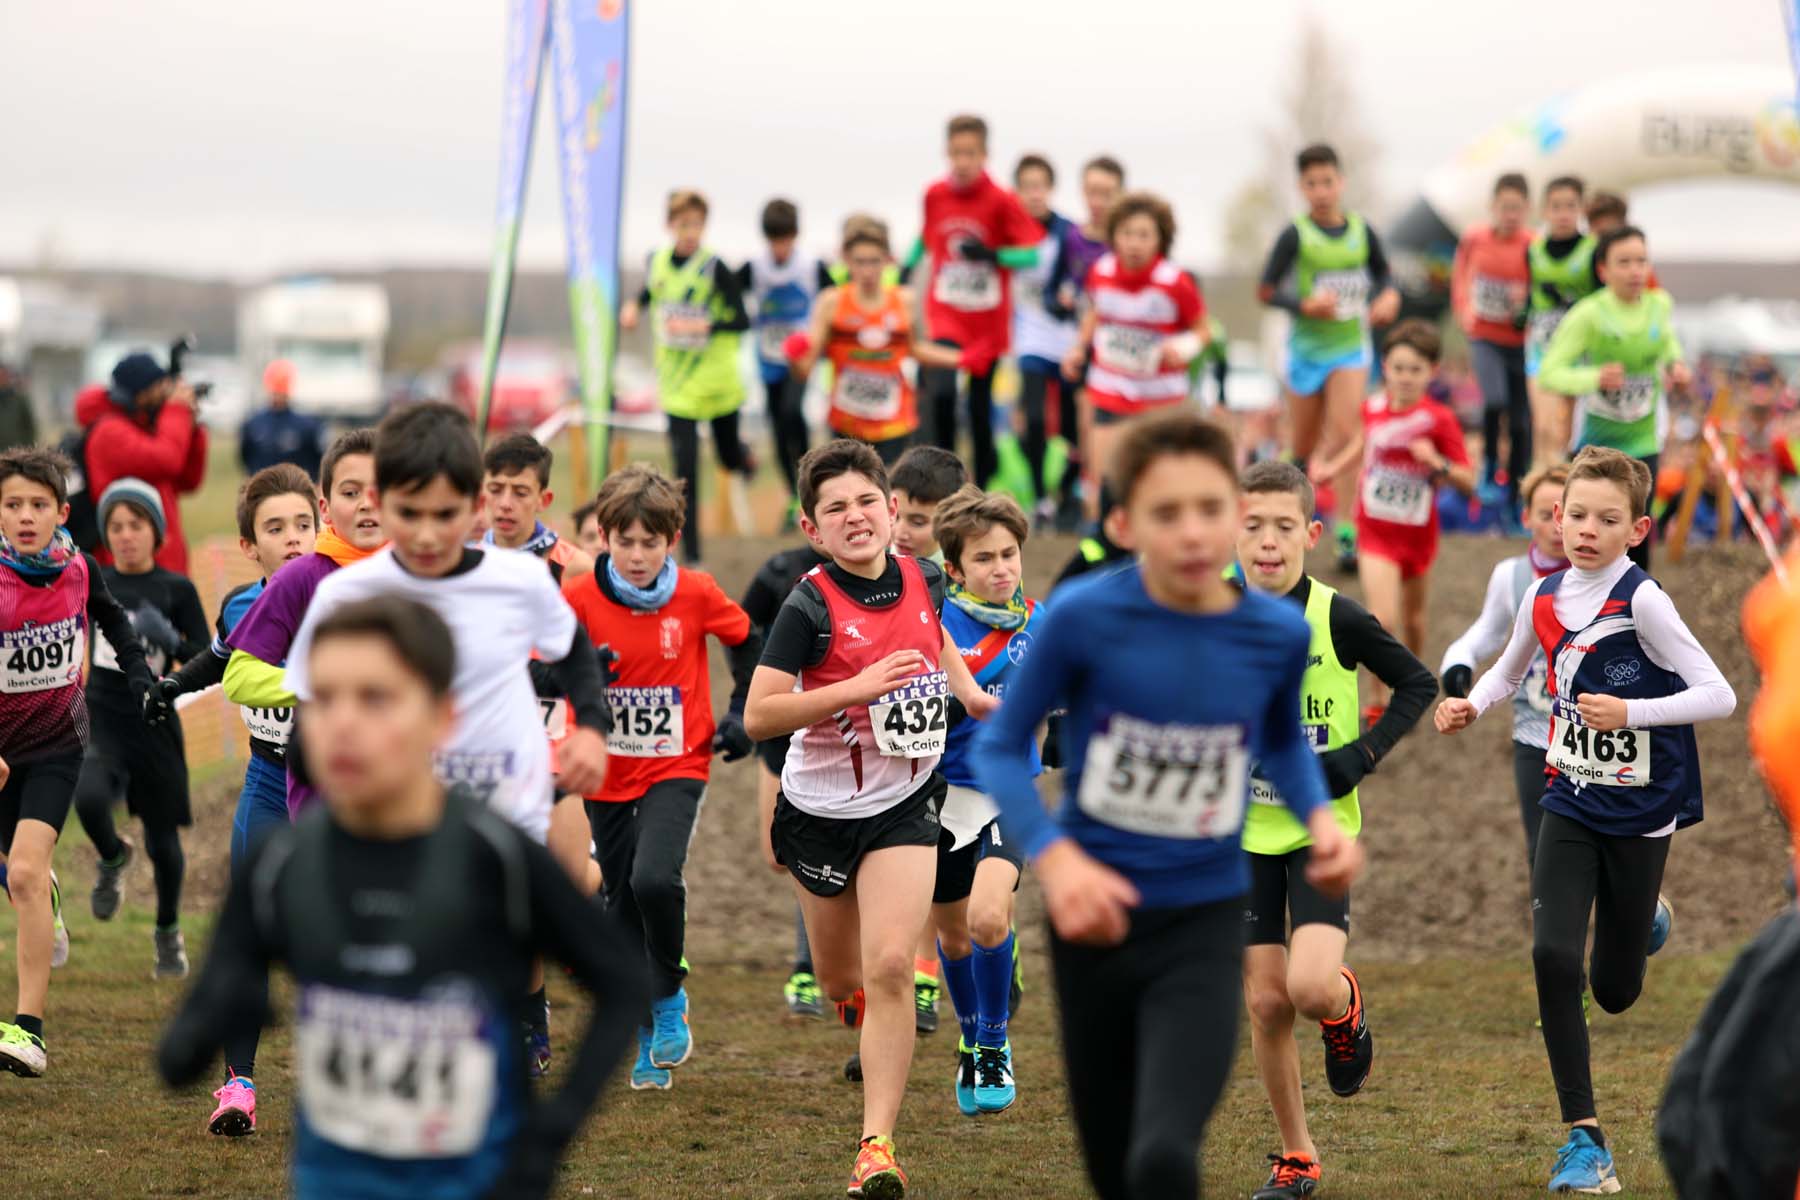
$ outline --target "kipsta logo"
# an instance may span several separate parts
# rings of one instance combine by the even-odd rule
[[[1615,686],[1624,686],[1637,682],[1642,675],[1642,664],[1636,657],[1611,660],[1604,666],[1604,673],[1609,683]]]

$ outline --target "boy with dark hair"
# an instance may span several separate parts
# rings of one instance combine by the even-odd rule
[[[652,999],[639,1030],[639,1053],[630,1077],[633,1089],[671,1087],[671,1069],[687,1061],[693,1049],[685,980],[686,858],[702,806],[715,751],[731,763],[747,756],[753,748],[741,713],[762,642],[747,617],[707,574],[678,567],[670,552],[681,537],[683,505],[680,485],[649,466],[631,465],[608,476],[595,499],[607,549],[593,570],[565,578],[563,594],[593,642],[610,646],[620,660],[606,690],[614,722],[606,783],[586,794],[586,813],[601,867],[604,905],[623,921],[628,938],[651,965]],[[707,650],[708,635],[725,645],[735,686],[727,711],[715,725]]]
[[[993,435],[992,391],[995,366],[1009,348],[1011,271],[1035,264],[1042,232],[1015,195],[987,176],[988,128],[980,117],[964,114],[952,118],[945,127],[949,175],[933,183],[925,192],[921,233],[904,264],[910,270],[929,253],[930,269],[924,305],[928,337],[958,351],[958,366],[968,373],[968,407],[974,479],[984,484],[999,468]],[[954,369],[934,367],[921,373],[921,386],[930,414],[935,444],[954,451],[957,444],[957,373]]]
[[[938,505],[972,480],[962,459],[952,452],[937,446],[914,446],[895,463],[888,480],[896,505],[897,516],[893,528],[893,547],[900,552],[931,561],[941,569],[944,560],[935,536],[933,525]]]
[[[303,1200],[358,1196],[547,1197],[559,1159],[626,1047],[633,1012],[642,1001],[642,971],[534,840],[434,777],[434,753],[450,746],[460,668],[451,632],[434,608],[396,595],[346,603],[309,627],[297,661],[307,682],[302,752],[325,803],[260,846],[233,882],[212,948],[198,982],[164,1035],[157,1056],[162,1078],[179,1087],[204,1073],[221,1044],[268,1021],[267,999],[256,990],[272,964],[286,963],[299,989],[294,1024],[298,1076],[292,1192]],[[534,1099],[514,1037],[528,980],[542,953],[560,958],[594,999],[591,1019],[562,1088]]]
[[[111,920],[120,905],[120,879],[133,850],[113,826],[112,807],[121,798],[142,822],[146,853],[152,863],[157,897],[154,978],[184,978],[189,968],[179,921],[179,901],[186,868],[179,828],[192,824],[186,759],[180,724],[172,712],[154,727],[145,723],[143,695],[132,688],[120,667],[117,646],[103,634],[95,635],[87,695],[93,730],[75,792],[75,810],[100,860],[90,904],[96,920]],[[155,556],[166,528],[158,490],[140,479],[126,477],[115,480],[101,496],[96,517],[113,563],[101,569],[105,584],[126,611],[153,675],[160,676],[175,662],[185,662],[203,654],[210,643],[203,609],[192,581],[158,565]]]
[[[571,515],[571,523],[574,529],[574,542],[591,557],[596,557],[604,549],[596,515],[596,505],[591,500],[574,509]]]
[[[1520,486],[1532,463],[1532,417],[1525,375],[1525,322],[1530,290],[1529,253],[1537,238],[1525,222],[1529,212],[1529,187],[1523,175],[1513,172],[1501,175],[1493,187],[1489,222],[1470,225],[1459,242],[1451,275],[1451,303],[1470,345],[1471,365],[1483,397],[1484,469],[1482,479],[1484,503],[1491,506],[1503,501],[1509,523],[1517,520]],[[1508,444],[1505,489],[1496,482],[1501,461],[1499,448],[1503,429]]]
[[[540,515],[548,511],[555,497],[549,486],[553,462],[553,452],[528,432],[520,431],[505,435],[490,445],[483,455],[485,511],[488,515],[488,529],[482,540],[487,544],[531,553],[545,561],[558,584],[567,575],[576,575],[592,569],[594,558],[544,524]]]
[[[1313,1194],[1320,1181],[1320,1160],[1307,1127],[1294,1025],[1297,1016],[1318,1022],[1324,1044],[1326,1076],[1334,1094],[1350,1097],[1360,1091],[1370,1072],[1372,1047],[1360,981],[1344,960],[1350,921],[1349,895],[1325,896],[1308,882],[1304,868],[1310,842],[1307,831],[1285,811],[1275,787],[1253,772],[1243,834],[1252,880],[1245,904],[1247,942],[1242,975],[1254,1057],[1282,1139],[1282,1152],[1271,1157],[1271,1177],[1252,1200],[1288,1200]],[[1305,572],[1305,553],[1318,543],[1324,527],[1313,518],[1313,486],[1295,465],[1265,460],[1248,467],[1242,477],[1244,511],[1235,550],[1248,589],[1287,600],[1302,611],[1310,633],[1307,663],[1300,685],[1299,720],[1324,773],[1331,811],[1347,837],[1360,835],[1359,785],[1426,712],[1437,691],[1433,675],[1371,613]],[[1358,668],[1365,668],[1393,692],[1393,701],[1364,734],[1358,720]]]
[[[1549,341],[1571,307],[1600,286],[1595,263],[1596,235],[1582,232],[1584,184],[1577,176],[1562,176],[1552,179],[1544,189],[1542,207],[1544,226],[1541,237],[1533,240],[1528,251],[1530,290],[1527,307],[1526,374],[1531,387],[1536,431],[1536,461],[1547,463],[1561,460],[1570,441],[1565,401],[1542,386],[1537,377]]]
[[[1335,456],[1356,437],[1371,357],[1369,328],[1385,326],[1398,316],[1400,300],[1379,238],[1362,216],[1343,208],[1344,176],[1333,148],[1317,143],[1301,150],[1295,162],[1308,210],[1283,229],[1266,261],[1258,291],[1262,303],[1287,310],[1293,319],[1287,351],[1287,385],[1292,413],[1292,454],[1301,463],[1319,449]],[[1337,518],[1336,541],[1340,569],[1347,573],[1355,570],[1356,538],[1350,507],[1360,465],[1353,460],[1343,464],[1332,479]]]
[[[68,957],[66,931],[59,936],[60,892],[50,863],[78,780],[90,726],[82,679],[91,627],[108,635],[130,691],[141,698],[153,679],[127,616],[108,591],[95,560],[77,548],[67,530],[69,461],[53,451],[20,447],[0,453],[0,769],[0,854],[5,855],[5,887],[16,916],[18,1002],[14,1022],[0,1021],[0,1070],[27,1077],[43,1076],[47,1065],[43,1023],[52,964]]]
[[[1014,170],[1014,187],[1022,205],[1041,230],[1036,263],[1014,272],[1015,300],[1012,333],[1012,347],[1021,377],[1020,403],[1025,424],[1021,445],[1032,472],[1036,501],[1035,521],[1045,527],[1054,521],[1056,502],[1050,495],[1046,475],[1050,420],[1063,410],[1061,364],[1077,330],[1073,303],[1065,304],[1052,282],[1065,276],[1061,260],[1067,231],[1074,224],[1052,208],[1056,178],[1054,169],[1046,157],[1035,153],[1022,156]],[[1076,433],[1074,422],[1058,422],[1058,433],[1072,445]]]
[[[766,814],[774,858],[787,866],[805,913],[819,983],[846,1023],[862,1028],[860,1058],[864,1080],[862,1133],[848,1195],[895,1200],[904,1194],[905,1176],[895,1160],[893,1138],[915,1038],[916,1002],[907,966],[929,915],[939,835],[937,805],[945,786],[936,768],[945,747],[951,695],[979,720],[999,703],[977,686],[938,617],[943,576],[933,564],[889,550],[895,509],[884,466],[867,444],[840,439],[809,451],[799,469],[804,531],[833,561],[810,572],[787,597],[766,642],[745,708],[745,726],[754,739],[793,735],[774,811]]]
[[[1702,780],[1693,723],[1727,717],[1735,707],[1735,693],[1660,587],[1625,555],[1628,545],[1649,535],[1646,507],[1654,477],[1644,463],[1616,449],[1589,445],[1574,460],[1557,514],[1569,567],[1530,584],[1520,605],[1506,650],[1465,699],[1444,699],[1434,717],[1439,732],[1455,733],[1519,689],[1535,649],[1545,654],[1551,708],[1547,758],[1548,778],[1532,876],[1533,958],[1544,1039],[1569,1140],[1559,1149],[1548,1190],[1609,1195],[1620,1190],[1612,1153],[1596,1116],[1583,1002],[1583,957],[1593,913],[1593,951],[1585,976],[1597,1004],[1608,1013],[1625,1012],[1640,996],[1648,958],[1664,945],[1672,929],[1673,910],[1659,891],[1673,833],[1703,819]]]
[[[816,297],[834,283],[827,266],[820,258],[796,250],[800,219],[794,202],[776,197],[765,204],[760,218],[765,250],[739,267],[736,278],[747,303],[756,337],[758,366],[767,396],[768,418],[778,462],[791,496],[797,491],[797,464],[808,448],[808,434],[804,412],[805,376],[791,368],[786,349],[787,338],[807,328]]]
[[[667,206],[668,229],[673,242],[651,255],[642,291],[619,310],[619,325],[625,331],[636,329],[643,307],[655,304],[652,332],[661,405],[665,411],[676,476],[687,484],[685,559],[692,564],[701,560],[699,521],[699,423],[710,423],[715,455],[723,466],[748,478],[755,473],[755,460],[739,435],[739,413],[744,397],[739,360],[740,337],[752,326],[735,274],[720,257],[702,245],[709,209],[700,193],[685,189],[671,192]]]
[[[1100,1196],[1125,1200],[1189,1200],[1199,1194],[1197,1157],[1206,1122],[1224,1087],[1236,1045],[1248,875],[1240,839],[1253,759],[1312,837],[1308,878],[1327,897],[1342,894],[1360,871],[1361,850],[1330,814],[1320,771],[1300,721],[1300,692],[1311,636],[1302,615],[1275,598],[1240,592],[1224,579],[1241,513],[1233,444],[1225,431],[1192,414],[1171,411],[1127,425],[1111,465],[1114,537],[1140,553],[1139,562],[1062,588],[996,716],[974,745],[978,779],[999,805],[1001,828],[1037,870],[1052,925],[1052,948],[1070,1100],[1091,1183]],[[1065,702],[1066,798],[1054,815],[1043,807],[1030,766],[1036,730],[1053,708]],[[1191,665],[1207,663],[1207,686],[1195,687]]]

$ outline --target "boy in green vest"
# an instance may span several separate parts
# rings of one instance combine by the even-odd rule
[[[1673,324],[1672,297],[1652,282],[1645,234],[1635,226],[1626,225],[1602,235],[1595,250],[1605,287],[1575,304],[1558,327],[1546,351],[1538,376],[1542,386],[1566,397],[1584,397],[1582,417],[1573,448],[1610,447],[1645,462],[1655,480],[1663,435],[1661,416],[1668,390],[1685,391],[1693,380]],[[1650,539],[1629,548],[1629,557],[1642,568],[1650,569]]]
[[[1569,443],[1568,399],[1543,386],[1537,376],[1551,337],[1572,306],[1599,287],[1595,272],[1596,235],[1581,230],[1585,189],[1582,179],[1574,176],[1560,176],[1547,183],[1543,199],[1544,235],[1532,243],[1527,254],[1530,283],[1527,311],[1526,375],[1531,387],[1536,435],[1536,459],[1540,464],[1562,460]]]
[[[1371,358],[1369,327],[1389,325],[1398,315],[1400,301],[1379,239],[1361,215],[1343,209],[1344,178],[1335,150],[1319,143],[1302,150],[1297,157],[1300,188],[1309,207],[1280,234],[1265,265],[1258,293],[1262,303],[1287,310],[1293,318],[1288,349],[1287,380],[1292,426],[1292,457],[1302,463],[1318,448],[1335,457],[1357,436]],[[1351,514],[1361,461],[1351,458],[1331,479],[1338,508],[1336,537],[1340,569],[1348,573],[1356,570],[1356,536]]]
[[[740,360],[740,338],[751,326],[736,275],[721,258],[701,245],[709,210],[705,197],[693,190],[676,190],[668,197],[667,220],[673,243],[650,256],[645,283],[637,298],[623,305],[618,318],[622,330],[636,329],[644,306],[652,306],[652,335],[660,401],[666,415],[676,477],[686,482],[687,507],[683,541],[685,559],[691,566],[701,559],[699,511],[699,422],[710,422],[716,456],[725,467],[750,477],[756,465],[739,435],[739,411],[746,394]]]
[[[1304,873],[1311,839],[1270,784],[1253,771],[1242,839],[1252,870],[1246,902],[1244,982],[1254,1056],[1284,1144],[1267,1183],[1252,1200],[1280,1200],[1311,1195],[1320,1183],[1320,1160],[1307,1128],[1297,1045],[1291,1035],[1297,1015],[1321,1024],[1327,1080],[1337,1096],[1355,1096],[1368,1077],[1373,1053],[1359,981],[1344,961],[1349,925],[1348,895],[1334,901],[1310,886]],[[1339,824],[1349,836],[1361,830],[1357,785],[1423,715],[1437,694],[1433,673],[1357,604],[1305,573],[1305,553],[1318,543],[1324,526],[1311,518],[1315,497],[1305,474],[1291,464],[1264,460],[1242,475],[1245,510],[1237,541],[1238,566],[1248,588],[1288,598],[1301,607],[1313,634],[1300,695],[1302,725],[1319,759]],[[1357,668],[1364,666],[1393,690],[1386,712],[1366,733],[1360,733]]]

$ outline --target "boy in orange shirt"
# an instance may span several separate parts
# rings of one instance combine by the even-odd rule
[[[645,465],[633,464],[609,475],[595,499],[605,551],[592,571],[566,576],[563,593],[590,636],[610,645],[619,658],[607,695],[614,718],[607,775],[601,790],[587,796],[589,820],[603,873],[603,903],[640,939],[653,973],[650,1023],[639,1028],[639,1052],[629,1080],[633,1089],[669,1089],[672,1068],[683,1064],[692,1052],[683,952],[686,923],[684,865],[716,750],[730,763],[748,755],[754,747],[742,721],[743,705],[762,644],[744,611],[724,594],[710,575],[678,566],[670,554],[683,529],[683,486]],[[706,639],[709,634],[726,645],[735,686],[727,713],[714,725]]]

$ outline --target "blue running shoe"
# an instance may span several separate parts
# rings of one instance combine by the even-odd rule
[[[527,1026],[524,1031],[524,1038],[529,1076],[534,1079],[546,1076],[549,1072],[552,1059],[549,1030],[545,1029],[537,1029]]]
[[[976,1061],[975,1052],[966,1041],[959,1040],[957,1059],[957,1069],[954,1088],[958,1108],[962,1115],[972,1117],[978,1114],[979,1110],[976,1100]]]
[[[977,1106],[981,1113],[988,1114],[1003,1112],[1015,1102],[1016,1090],[1009,1043],[1002,1047],[977,1046],[975,1067],[976,1079],[974,1093]]]
[[[1673,910],[1672,905],[1663,894],[1659,893],[1656,910],[1653,918],[1648,949],[1648,955],[1655,955],[1665,946],[1672,932],[1673,918]]]
[[[651,1029],[640,1027],[638,1031],[639,1053],[630,1074],[629,1083],[632,1090],[669,1090],[672,1086],[672,1074],[669,1070],[655,1066],[651,1058]]]
[[[1571,1129],[1569,1139],[1559,1150],[1556,1165],[1548,1185],[1549,1192],[1568,1194],[1616,1194],[1621,1189],[1610,1150],[1596,1143],[1585,1127],[1577,1126]]]
[[[653,1064],[660,1068],[675,1068],[685,1063],[692,1053],[693,1045],[689,1022],[689,1006],[685,988],[680,988],[671,996],[651,1002],[653,1033],[650,1048],[650,1057]]]

